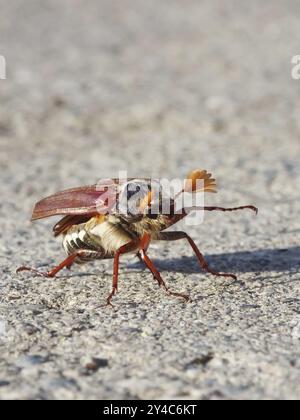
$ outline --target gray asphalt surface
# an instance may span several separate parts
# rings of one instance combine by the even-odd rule
[[[299,235],[300,129],[299,106],[300,82],[291,78],[291,57],[300,53],[299,2],[295,0],[261,2],[194,0],[139,1],[53,0],[45,2],[14,0],[10,2],[0,0],[0,53],[7,59],[7,80],[0,80],[1,231],[0,236],[1,293],[0,312],[0,397],[12,399],[178,398],[213,399],[291,399],[300,397],[300,254]],[[173,290],[189,293],[194,301],[188,305],[166,296],[136,261],[124,258],[120,275],[120,290],[113,310],[100,308],[111,287],[112,262],[100,262],[66,272],[57,280],[46,280],[27,274],[15,275],[17,266],[28,264],[45,269],[64,258],[60,243],[50,235],[54,219],[31,224],[29,220],[33,204],[42,197],[62,189],[96,182],[99,178],[116,176],[121,168],[134,176],[183,177],[190,169],[200,167],[213,171],[219,185],[219,194],[209,197],[209,203],[221,205],[257,204],[261,214],[208,214],[203,224],[193,228],[183,222],[177,227],[189,232],[214,268],[238,273],[239,282],[217,279],[200,271],[187,243],[153,245],[149,252]]]

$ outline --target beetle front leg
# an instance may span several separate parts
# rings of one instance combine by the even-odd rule
[[[258,208],[252,205],[245,205],[247,206],[242,206],[230,208],[214,206],[206,206],[200,207],[202,206],[197,206],[189,208],[185,208],[185,212],[184,214],[186,215],[195,210],[202,211],[206,211],[213,212],[211,211],[230,212],[234,212],[244,210],[249,210],[253,211],[256,215],[258,214],[259,210]]]
[[[59,272],[65,268],[69,268],[70,269],[73,264],[78,257],[83,257],[87,255],[96,254],[94,255],[98,254],[97,251],[85,250],[79,250],[79,251],[73,254],[68,257],[61,263],[58,266],[51,270],[45,273],[41,272],[40,271],[36,269],[31,267],[23,266],[17,269],[17,273],[25,271],[29,271],[32,272],[41,277],[50,278],[54,278],[58,272]]]
[[[252,205],[248,205],[244,206],[236,207],[232,208],[228,208],[212,206],[211,207],[207,206],[203,207],[203,210],[208,211],[213,211],[230,212],[239,211],[248,209],[251,210],[257,215],[259,210],[258,209],[258,208]]]
[[[183,239],[185,239],[188,241],[194,252],[202,269],[216,276],[221,277],[226,277],[231,278],[235,280],[237,280],[237,276],[233,274],[221,273],[214,270],[210,268],[207,262],[204,257],[199,250],[197,246],[190,236],[187,233],[183,232],[162,232],[159,237],[158,240],[169,241],[175,241]]]

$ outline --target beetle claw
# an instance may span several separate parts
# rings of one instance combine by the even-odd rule
[[[16,273],[25,272],[23,271],[28,271],[33,273],[37,276],[46,278],[50,278],[55,277],[50,273],[46,273],[40,272],[40,271],[36,269],[31,267],[21,266],[16,271]]]
[[[184,299],[184,300],[186,303],[190,302],[190,297],[187,295],[175,292],[173,292],[168,289],[167,288],[166,293],[170,296],[172,296]]]

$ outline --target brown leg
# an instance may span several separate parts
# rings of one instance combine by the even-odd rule
[[[200,207],[202,206],[197,206],[189,208],[185,208],[182,214],[178,214],[175,218],[176,222],[180,220],[187,215],[193,211],[197,210],[198,211],[213,211],[230,212],[244,210],[248,209],[251,210],[256,213],[257,216],[259,209],[258,208],[254,206],[250,205],[245,205],[247,206],[243,206],[231,208],[220,207],[212,206],[206,206]]]
[[[201,210],[202,209],[206,211],[216,211],[229,212],[242,210],[249,209],[253,211],[257,214],[258,214],[258,208],[255,208],[257,207],[250,205],[246,205],[248,206],[242,206],[233,208],[215,207],[208,207],[206,206],[202,208],[200,207],[199,209]]]
[[[151,236],[148,234],[146,234],[141,238],[140,243],[140,249],[137,254],[138,259],[139,257],[140,262],[145,263],[144,258],[143,258],[140,250],[143,250],[144,253],[146,253],[150,245],[151,240]]]
[[[243,210],[248,209],[254,211],[257,215],[259,211],[257,207],[250,205],[245,205],[247,206],[242,206],[230,208],[221,207],[211,206],[206,206],[200,207],[202,206],[197,206],[189,208],[185,208],[184,210],[183,217],[190,213],[191,212],[196,210],[209,211],[213,211],[230,212]]]
[[[117,293],[118,289],[118,284],[119,264],[119,260],[121,255],[135,250],[139,245],[139,240],[134,240],[129,243],[125,245],[118,250],[116,252],[114,256],[114,266],[113,279],[112,290],[108,297],[107,298],[107,302],[105,306],[113,306],[111,302],[113,296]]]
[[[168,241],[174,241],[182,239],[187,239],[192,248],[197,258],[202,269],[216,276],[223,277],[228,277],[237,280],[237,278],[235,274],[220,273],[211,269],[206,261],[204,257],[201,253],[193,240],[184,232],[162,232],[160,235],[159,240]]]
[[[140,253],[140,252],[135,255],[138,257],[139,261],[143,263],[144,265],[144,261]]]
[[[65,268],[70,268],[73,264],[75,262],[76,258],[85,256],[87,254],[98,254],[96,253],[98,252],[89,250],[87,251],[83,250],[79,250],[79,251],[73,254],[66,258],[63,262],[53,269],[45,273],[43,273],[36,269],[31,267],[21,266],[17,271],[17,273],[24,271],[28,271],[32,272],[41,277],[51,278],[55,277],[58,272]]]
[[[170,226],[178,222],[188,215],[190,213],[197,210],[198,211],[213,211],[230,212],[248,209],[253,211],[257,214],[258,214],[258,210],[259,209],[254,206],[250,205],[249,205],[237,207],[232,208],[228,208],[212,206],[196,206],[189,208],[185,208],[181,211],[180,212],[175,214],[170,220],[170,222],[169,226]]]
[[[140,253],[141,259],[152,273],[154,277],[158,282],[159,286],[164,288],[168,295],[174,296],[182,298],[187,302],[190,300],[188,296],[183,294],[170,291],[168,287],[166,285],[159,272],[144,250],[141,250]]]

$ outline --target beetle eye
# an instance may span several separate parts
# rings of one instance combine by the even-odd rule
[[[126,189],[126,194],[128,202],[135,194],[136,194],[140,191],[140,187],[136,187],[134,188],[129,185],[128,185]]]
[[[118,206],[118,210],[121,214],[126,215],[132,216],[141,215],[140,204],[141,200],[147,195],[149,191],[149,187],[148,183],[139,181],[131,181],[124,185],[120,192]]]

